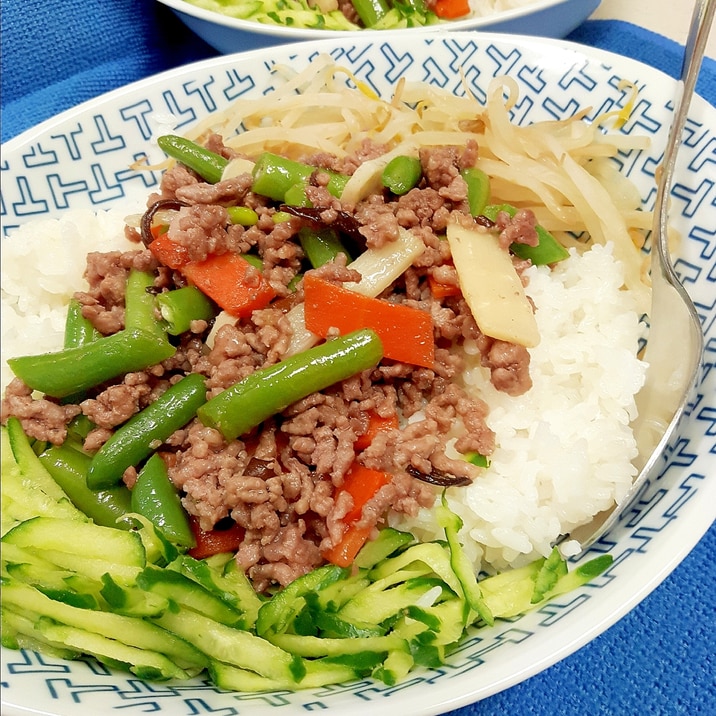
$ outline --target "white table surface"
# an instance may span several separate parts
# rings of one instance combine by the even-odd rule
[[[693,4],[692,0],[602,0],[601,4],[592,15],[591,19],[615,19],[627,21],[640,26],[674,40],[684,45],[690,25]],[[716,34],[712,29],[706,51],[708,57],[716,60]]]

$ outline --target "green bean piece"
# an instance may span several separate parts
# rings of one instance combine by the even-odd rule
[[[250,253],[240,254],[248,263],[258,270],[262,272],[264,267],[263,265],[263,261],[259,256]]]
[[[403,0],[403,4],[414,12],[418,13],[421,15],[425,15],[429,12],[426,4],[424,0]],[[424,24],[432,24],[427,22]]]
[[[181,288],[161,293],[156,296],[156,303],[163,319],[166,323],[166,332],[172,335],[179,335],[190,330],[192,321],[209,321],[214,318],[217,312],[215,304],[201,291],[194,286],[189,285]]]
[[[227,213],[232,224],[238,224],[244,226],[254,226],[258,221],[258,215],[256,211],[248,207],[242,206],[232,206],[227,208]]]
[[[98,339],[86,345],[50,353],[12,358],[8,360],[8,365],[17,376],[31,388],[56,398],[61,398],[81,392],[128,372],[139,371],[162,362],[174,355],[176,349],[165,338],[141,330],[131,329]]]
[[[213,184],[220,181],[228,160],[223,157],[188,139],[177,135],[162,135],[157,140],[158,146],[168,155],[191,169],[208,182]]]
[[[370,28],[376,25],[388,12],[390,8],[386,0],[352,0],[353,7],[361,20],[365,27]]]
[[[302,183],[300,184],[295,184],[287,189],[284,195],[284,203],[291,206],[304,207],[311,207],[313,205],[307,195],[306,190],[307,185]]]
[[[140,330],[167,340],[165,329],[158,317],[156,310],[155,296],[148,291],[154,286],[154,277],[152,273],[132,269],[129,273],[126,286],[125,301],[125,329]]]
[[[308,227],[302,227],[298,234],[301,245],[313,268],[317,268],[335,259],[338,254],[343,253],[350,262],[351,257],[345,248],[336,232],[330,228],[315,230]]]
[[[405,194],[418,184],[422,176],[422,167],[419,158],[405,155],[399,155],[390,160],[383,170],[381,178],[383,186],[389,189],[393,194],[400,195]]]
[[[71,298],[69,302],[65,326],[64,339],[64,348],[70,348],[84,345],[101,337],[102,334],[98,332],[91,322],[82,315],[82,304],[74,298]]]
[[[123,484],[100,490],[91,490],[87,484],[87,475],[92,457],[65,443],[61,445],[53,445],[39,455],[39,459],[53,478],[64,491],[74,505],[97,524],[102,526],[129,529],[131,524],[120,519],[131,510],[131,495],[127,487]]]
[[[64,349],[77,347],[85,345],[103,336],[94,326],[91,322],[82,315],[82,304],[74,298],[71,298],[68,307],[65,325],[64,340]],[[66,396],[61,400],[65,404],[78,404],[87,397],[84,392],[80,392]]]
[[[307,185],[312,174],[317,171],[325,172],[331,176],[327,186],[328,191],[334,196],[339,198],[349,178],[348,176],[302,163],[268,152],[264,152],[258,158],[253,169],[253,181],[252,188],[253,192],[277,201],[285,201],[286,192],[296,185]]]
[[[196,414],[197,409],[206,402],[205,378],[201,375],[195,373],[188,375],[169,388],[155,401],[133,416],[113,433],[93,457],[88,471],[87,482],[90,489],[101,489],[118,483],[127,468],[138,465],[151,454],[176,431],[188,423]]]
[[[284,360],[274,365],[260,369],[214,397],[198,409],[198,417],[204,425],[220,430],[228,442],[233,440],[300,399],[376,365],[383,356],[383,348],[379,336],[371,329],[361,329],[326,342]]]
[[[131,509],[151,521],[164,535],[173,544],[189,548],[195,546],[195,540],[186,511],[182,505],[179,493],[169,478],[166,464],[160,455],[156,453],[147,460],[138,474],[136,482],[131,492]]]
[[[553,235],[538,224],[536,230],[538,238],[538,246],[532,246],[515,242],[510,245],[510,251],[515,255],[525,260],[529,260],[535,265],[543,265],[552,264],[568,258],[569,252]],[[508,204],[489,205],[484,208],[482,214],[494,222],[499,212],[504,211],[512,217],[517,213],[517,208]]]
[[[467,186],[467,197],[469,209],[472,216],[476,216],[481,215],[490,197],[490,180],[488,175],[483,171],[476,167],[472,167],[461,170],[460,174]]]

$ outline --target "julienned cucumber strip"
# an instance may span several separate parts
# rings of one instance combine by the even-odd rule
[[[47,471],[36,454],[18,419],[12,416],[7,422],[7,426],[0,427],[0,454],[2,458],[2,498],[0,502],[2,510],[2,530],[3,534],[17,523],[35,516],[40,515],[83,521],[87,521],[87,517],[74,506],[68,497]]]
[[[123,530],[60,517],[34,517],[12,528],[2,539],[2,610],[3,644],[11,648],[32,648],[64,658],[86,653],[114,668],[128,670],[147,680],[186,679],[207,668],[217,687],[250,691],[310,688],[372,676],[392,686],[417,666],[439,667],[470,626],[485,623],[484,614],[506,619],[525,612],[551,597],[579,587],[603,572],[612,562],[606,554],[569,572],[558,551],[523,568],[477,580],[459,542],[461,522],[445,503],[439,506],[447,540],[415,544],[413,536],[388,529],[359,555],[353,570],[327,565],[304,575],[269,598],[255,595],[232,555],[217,555],[205,561],[194,560],[166,542],[148,520],[131,514],[132,530]],[[16,500],[33,488],[19,479]]]

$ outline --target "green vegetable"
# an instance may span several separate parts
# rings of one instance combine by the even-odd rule
[[[166,332],[172,335],[179,335],[189,330],[192,322],[196,320],[210,321],[214,318],[217,312],[215,305],[203,292],[193,286],[189,285],[181,288],[168,291],[156,295],[156,303],[163,319],[167,323]]]
[[[490,461],[489,457],[477,452],[465,453],[464,457],[467,461],[479,467],[486,468],[490,466]]]
[[[154,624],[142,619],[120,615],[108,612],[77,608],[54,600],[44,595],[38,590],[27,585],[12,584],[3,586],[3,602],[18,608],[30,611],[64,625],[111,639],[121,645],[133,647],[149,654],[156,653],[164,656],[168,665],[173,663],[166,657],[175,657],[185,665],[202,666],[205,662],[203,656],[190,643],[179,638],[173,633],[165,631]],[[140,661],[147,657],[138,651],[133,657]],[[186,674],[172,674],[173,678],[187,678]],[[82,651],[95,652],[83,646],[76,646]],[[70,646],[74,647],[72,640],[68,640]]]
[[[263,636],[285,632],[291,621],[300,611],[306,603],[305,598],[307,594],[316,593],[342,579],[347,573],[346,569],[333,565],[327,565],[318,568],[295,580],[278,592],[259,609],[256,625],[256,630],[258,634]]]
[[[349,178],[348,176],[305,164],[268,152],[264,152],[259,157],[254,165],[252,191],[277,201],[284,201],[288,190],[297,191],[293,188],[297,185],[305,185],[309,182],[311,175],[318,171],[328,174],[330,178],[326,188],[332,195],[339,198]]]
[[[374,27],[389,11],[390,7],[386,0],[352,0],[352,4],[355,10],[365,27],[370,28]]]
[[[246,378],[211,399],[197,411],[200,420],[207,426],[220,430],[226,439],[231,441],[302,398],[376,365],[382,357],[382,344],[376,333],[368,328],[341,336],[286,359],[274,365],[257,370]]]
[[[258,221],[258,215],[256,211],[248,207],[242,206],[232,206],[227,208],[227,213],[232,224],[239,224],[243,226],[254,226]]]
[[[435,506],[438,522],[445,532],[450,552],[451,565],[461,585],[467,604],[486,624],[490,625],[494,624],[494,617],[484,600],[477,579],[474,568],[464,551],[459,540],[458,534],[463,525],[461,518],[449,509],[447,501],[446,491],[443,491],[441,505]]]
[[[109,527],[129,528],[129,524],[120,519],[130,511],[131,498],[129,489],[123,485],[117,485],[103,490],[92,490],[87,485],[87,475],[92,457],[66,444],[51,446],[39,455],[39,460],[71,500],[74,505],[97,524]]]
[[[189,522],[188,516],[182,505],[178,492],[169,478],[165,462],[159,454],[155,453],[146,462],[138,474],[136,482],[131,492],[131,510],[149,519],[172,543],[189,548],[195,546],[195,540]]]
[[[201,613],[185,608],[181,608],[175,612],[167,611],[155,621],[165,630],[195,644],[204,654],[210,658],[252,671],[266,678],[296,685],[305,673],[305,666],[302,660],[255,634],[225,625]]]
[[[228,163],[227,159],[186,138],[176,135],[162,135],[157,140],[158,146],[168,155],[191,169],[208,182],[214,184],[221,180],[223,171]]]
[[[301,207],[311,207],[312,203],[308,197],[306,191],[306,183],[301,183],[289,187],[285,192],[283,201],[286,205]]]
[[[567,565],[556,546],[547,559],[545,559],[538,572],[535,577],[535,584],[531,602],[536,604],[545,599],[546,595],[550,594],[557,584],[560,578],[567,574]]]
[[[350,256],[345,248],[336,232],[332,229],[326,228],[319,230],[315,230],[308,227],[302,227],[299,231],[299,238],[301,245],[313,268],[317,268],[335,259],[338,254],[342,253],[350,260]]]
[[[473,216],[477,216],[483,213],[490,197],[490,183],[489,176],[483,171],[475,167],[460,170],[460,174],[467,186],[467,196],[470,213]]]
[[[169,358],[175,353],[175,349],[162,337],[137,330],[124,330],[112,335],[98,339],[86,345],[38,355],[9,358],[8,364],[15,374],[31,388],[56,398],[62,398],[85,390],[129,372],[144,370]]]
[[[533,247],[528,245],[515,242],[510,245],[510,251],[520,258],[531,261],[535,265],[545,265],[555,263],[565,259],[569,256],[567,249],[559,243],[555,237],[538,224],[535,228],[538,236],[538,245]],[[517,213],[517,208],[508,204],[490,205],[484,207],[482,214],[494,222],[499,212],[504,211],[512,217]]]
[[[166,340],[166,333],[156,314],[155,301],[154,295],[147,290],[154,286],[154,278],[153,274],[132,269],[128,275],[125,294],[125,329],[132,330],[132,329],[155,335]]]
[[[139,588],[172,600],[174,604],[202,614],[218,623],[230,626],[242,625],[242,614],[218,596],[213,594],[180,572],[172,569],[164,569],[149,564],[138,576],[136,583]]]
[[[15,524],[39,515],[86,521],[87,517],[73,505],[69,498],[46,469],[38,457],[18,418],[10,416],[6,426],[0,427],[2,468],[2,502],[2,532],[4,533]]]
[[[35,517],[18,524],[3,536],[1,543],[14,545],[21,548],[38,550],[41,556],[53,561],[57,553],[64,553],[88,560],[97,559],[105,559],[115,564],[143,568],[146,558],[146,554],[138,534],[113,528],[96,525],[90,522],[47,517]]]
[[[198,407],[206,402],[206,391],[204,378],[199,374],[189,374],[164,392],[158,399],[133,416],[123,425],[115,431],[94,456],[90,465],[87,477],[87,483],[91,489],[104,488],[115,484],[120,481],[125,470],[129,467],[136,466],[147,457],[176,430],[180,429],[194,417]]]
[[[185,554],[179,555],[170,566],[186,577],[196,582],[213,595],[221,599],[240,613],[242,628],[251,629],[255,624],[262,602],[243,571],[239,567],[232,553],[223,553],[199,560]]]
[[[65,326],[64,341],[64,348],[70,348],[87,344],[102,336],[95,328],[91,322],[82,315],[82,304],[74,298],[71,298],[69,302]]]
[[[418,184],[422,176],[422,166],[419,158],[411,156],[399,155],[390,160],[383,170],[381,177],[382,184],[394,194],[399,195],[404,195]]]

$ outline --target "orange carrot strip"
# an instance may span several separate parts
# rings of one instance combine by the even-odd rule
[[[391,481],[391,474],[367,468],[356,461],[345,476],[343,485],[339,488],[338,493],[348,492],[353,499],[353,506],[343,518],[345,523],[353,523],[360,519],[364,505],[377,493],[379,489]]]
[[[153,255],[164,265],[176,270],[179,269],[189,262],[190,258],[189,253],[187,248],[170,239],[167,233],[157,232],[156,235],[153,228],[152,232],[154,236],[153,241],[149,244],[149,248]]]
[[[197,545],[189,550],[189,554],[196,559],[203,559],[212,555],[227,552],[236,553],[244,538],[245,529],[236,523],[227,529],[205,531],[200,528],[197,517],[190,516],[190,524]]]
[[[326,338],[333,327],[343,334],[363,328],[371,328],[377,333],[383,344],[385,358],[430,368],[434,367],[434,345],[432,317],[427,312],[414,308],[364,296],[324,280],[309,272],[304,277],[305,322],[308,330]]]
[[[372,528],[358,528],[351,524],[344,534],[340,542],[330,549],[323,552],[324,559],[332,564],[342,567],[349,567],[353,562],[357,554],[369,538]]]
[[[276,296],[275,292],[259,271],[240,255],[232,253],[210,256],[203,261],[187,263],[181,270],[188,280],[230,314],[237,317],[247,317],[255,310],[263,308]]]
[[[351,564],[359,550],[368,539],[372,531],[372,527],[357,527],[355,523],[360,520],[364,506],[382,487],[390,482],[391,478],[390,474],[368,468],[359,463],[355,462],[346,475],[343,484],[336,493],[336,497],[343,492],[347,492],[353,497],[353,505],[342,521],[348,526],[340,541],[331,548],[323,552],[323,557],[328,561],[339,566],[347,567]]]
[[[385,418],[372,411],[368,413],[369,419],[368,427],[365,433],[357,438],[354,444],[354,449],[360,451],[368,447],[378,433],[384,430],[397,429],[399,426],[398,416],[394,414]]]
[[[461,288],[456,284],[448,284],[440,282],[431,275],[428,278],[428,283],[432,296],[437,299],[448,297],[458,296],[461,295]]]
[[[451,19],[457,18],[469,14],[470,8],[468,0],[438,0],[434,8],[435,14],[442,18]]]

